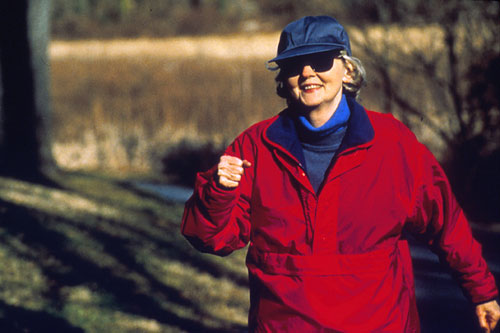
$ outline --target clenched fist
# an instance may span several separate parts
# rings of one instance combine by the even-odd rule
[[[481,304],[476,306],[476,313],[478,317],[480,326],[484,332],[492,332],[495,328],[500,318],[500,307],[497,302],[494,300],[489,302]]]
[[[223,155],[220,159],[217,172],[218,178],[218,183],[224,187],[229,188],[234,188],[238,186],[245,169],[251,166],[250,162],[246,160],[242,160],[236,157],[231,156],[227,155]]]

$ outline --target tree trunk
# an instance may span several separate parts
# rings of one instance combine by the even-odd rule
[[[1,75],[0,92],[0,173],[26,178],[37,177],[55,168],[51,150],[50,130],[51,116],[49,66],[47,48],[49,39],[50,11],[50,0],[18,0],[14,1],[3,1],[0,5],[0,71]]]

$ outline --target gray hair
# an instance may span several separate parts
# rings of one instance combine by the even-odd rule
[[[357,98],[362,87],[366,82],[366,71],[364,67],[359,59],[351,56],[345,55],[341,55],[340,58],[343,61],[344,65],[348,71],[348,74],[351,79],[349,82],[343,82],[343,88],[345,93],[355,98]]]
[[[348,55],[343,52],[337,57],[342,60],[348,72],[348,74],[351,80],[347,82],[343,82],[343,87],[344,93],[354,98],[358,97],[360,89],[365,85],[366,81],[366,71],[361,61],[357,58]],[[286,99],[289,105],[291,101],[288,89],[285,84],[286,78],[281,71],[280,71],[276,77],[275,80],[277,84],[276,91],[279,96]],[[275,67],[268,67],[267,68],[272,71],[279,70],[279,66]]]

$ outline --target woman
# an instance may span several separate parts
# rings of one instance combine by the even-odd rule
[[[407,230],[425,239],[457,274],[467,297],[476,304],[481,327],[492,330],[500,317],[495,282],[482,257],[480,246],[472,237],[468,223],[452,194],[446,176],[433,156],[409,130],[391,116],[366,110],[354,100],[363,82],[364,71],[359,61],[351,56],[349,40],[344,28],[333,18],[321,16],[303,18],[288,25],[281,34],[277,57],[271,60],[279,67],[277,94],[287,99],[288,107],[277,116],[250,127],[231,144],[217,166],[206,172],[198,174],[194,194],[186,204],[182,227],[183,234],[200,251],[225,255],[250,243],[247,257],[251,301],[248,329],[258,332],[312,332],[319,331],[370,332],[375,331],[414,332],[419,330],[410,253],[402,232]]]

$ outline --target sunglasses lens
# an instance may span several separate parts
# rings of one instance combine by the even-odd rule
[[[330,53],[320,53],[301,57],[297,57],[285,60],[278,63],[278,67],[279,66],[283,74],[289,77],[298,75],[302,72],[304,67],[308,65],[316,72],[324,72],[329,70],[332,68],[335,56],[334,54]]]
[[[303,66],[301,61],[300,60],[299,62],[297,58],[292,58],[292,59],[284,61],[278,64],[283,74],[287,76],[294,76],[299,75],[302,70]]]
[[[311,67],[317,72],[322,72],[327,71],[331,69],[333,65],[333,57],[326,57],[322,56],[324,57],[318,57],[312,61],[311,62]]]

